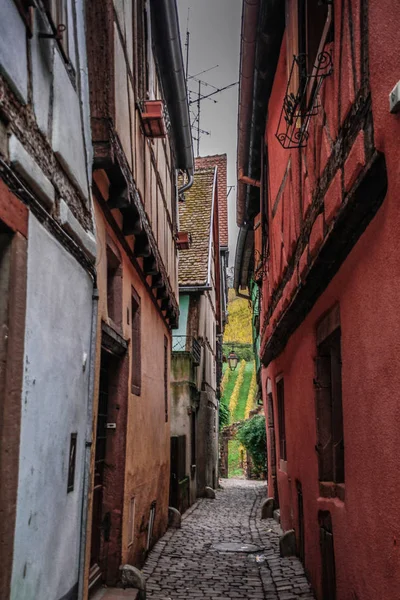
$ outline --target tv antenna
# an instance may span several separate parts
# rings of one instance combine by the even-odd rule
[[[197,89],[197,96],[194,100],[191,95],[196,94],[196,92],[187,88],[189,97],[188,98],[189,110],[191,106],[195,107],[194,119],[192,123],[192,129],[195,128],[197,136],[193,136],[193,138],[196,142],[196,155],[200,157],[200,143],[201,135],[211,135],[211,132],[203,130],[200,126],[201,116],[201,102],[204,100],[209,100],[215,103],[218,101],[214,99],[214,96],[238,84],[238,82],[235,82],[223,87],[219,88],[199,78],[198,77],[218,67],[220,65],[215,65],[199,72],[194,75],[189,75],[189,60],[190,38],[189,22],[190,16],[190,8],[188,8],[187,20],[186,39],[185,45],[186,53],[186,71],[185,73],[187,86],[189,80],[193,80],[198,84]],[[203,94],[202,90],[202,86],[211,88],[213,91]]]

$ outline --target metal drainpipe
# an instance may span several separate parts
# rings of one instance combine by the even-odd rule
[[[193,173],[187,172],[188,178],[188,182],[178,189],[178,196],[179,196],[184,192],[190,188],[192,187],[194,181],[194,177]]]
[[[87,535],[88,513],[88,501],[90,481],[91,452],[93,437],[93,402],[96,361],[97,329],[99,290],[98,292],[96,281],[94,281],[92,300],[92,311],[91,334],[89,365],[88,399],[87,408],[87,420],[85,440],[84,475],[83,476],[83,493],[81,523],[80,549],[79,560],[78,600],[83,600],[84,596],[85,582],[85,564]]]

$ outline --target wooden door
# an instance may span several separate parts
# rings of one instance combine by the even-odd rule
[[[102,579],[101,565],[102,539],[104,531],[103,514],[104,477],[104,473],[106,454],[107,430],[109,394],[109,371],[110,355],[102,350],[101,358],[100,373],[97,426],[95,454],[95,466],[93,496],[92,531],[91,540],[91,565],[89,579],[89,587],[93,587],[98,582]]]
[[[273,398],[272,393],[268,393],[268,418],[269,440],[270,440],[269,447],[270,463],[271,471],[271,475],[273,483],[273,494],[276,508],[280,507],[279,506],[279,497],[277,480],[276,457],[276,449],[274,417],[273,406]]]

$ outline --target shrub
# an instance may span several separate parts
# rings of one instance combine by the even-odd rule
[[[224,403],[220,401],[219,408],[219,428],[220,430],[226,426],[229,425],[230,413],[228,406]]]
[[[266,471],[266,430],[265,417],[262,415],[256,415],[251,419],[243,423],[243,424],[238,431],[237,438],[249,452],[252,458],[256,475],[259,476]]]

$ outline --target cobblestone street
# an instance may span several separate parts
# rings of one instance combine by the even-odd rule
[[[187,511],[183,517],[181,529],[169,531],[154,547],[143,569],[147,582],[147,597],[156,600],[196,600],[201,598],[205,600],[233,600],[237,599],[266,600],[314,600],[300,561],[296,558],[279,558],[279,527],[274,520],[260,520],[260,507],[267,494],[264,483],[236,479],[222,480],[223,489],[217,491],[215,500],[202,499]],[[220,551],[214,546],[224,542],[233,542],[256,545],[259,550],[251,553]]]

